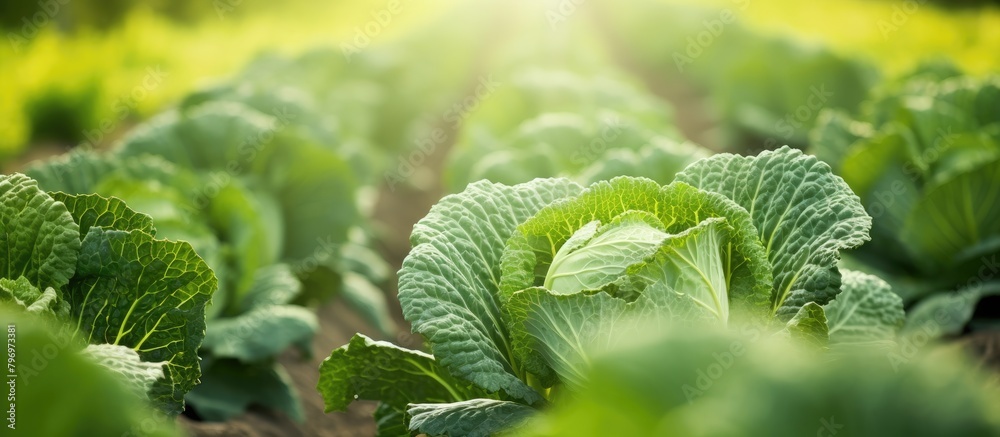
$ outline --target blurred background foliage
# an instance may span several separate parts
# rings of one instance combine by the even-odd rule
[[[38,2],[5,2],[0,13],[5,43],[0,45],[0,96],[0,162],[19,156],[31,145],[64,147],[89,140],[86,134],[100,128],[102,123],[111,123],[111,137],[124,132],[129,126],[169,106],[197,86],[227,78],[263,51],[298,53],[315,46],[353,38],[356,25],[370,20],[370,6],[355,2],[319,3],[300,1],[277,3],[239,0],[156,2],[117,1],[109,2],[49,0]],[[434,1],[392,16],[393,24],[379,32],[379,43],[386,43],[448,9],[437,5],[453,2]],[[150,69],[163,71],[162,80],[145,93],[132,93],[150,74]]]
[[[0,59],[6,66],[0,73],[0,162],[23,156],[30,145],[64,147],[97,138],[101,144],[133,124],[172,104],[196,86],[229,76],[263,50],[295,54],[318,45],[332,46],[356,37],[357,27],[371,20],[374,6],[358,2],[319,3],[294,1],[277,4],[250,0],[182,1],[75,1],[45,0],[37,2],[6,2],[0,8],[0,22],[7,44],[0,44]],[[816,60],[788,73],[817,72],[850,81],[839,89],[862,88],[872,80],[864,65],[857,73],[841,74],[852,66],[835,65],[841,57],[855,59],[891,77],[907,72],[929,57],[945,57],[967,72],[975,75],[997,70],[1000,48],[1000,14],[994,2],[943,2],[910,8],[905,2],[849,0],[794,2],[778,0],[638,1],[625,7],[613,2],[593,2],[603,21],[631,20],[625,31],[641,37],[628,39],[627,55],[641,59],[666,49],[665,41],[675,41],[682,52],[689,36],[697,35],[705,26],[699,19],[664,24],[648,11],[669,6],[685,12],[684,17],[719,15],[715,7],[734,10],[739,26],[726,26],[725,32],[747,32],[779,40],[756,39],[739,41],[736,50],[747,54],[745,62],[733,62],[732,68],[715,70],[735,93],[754,93],[744,85],[761,77],[779,80],[756,52],[816,52]],[[393,24],[383,28],[372,44],[387,44],[416,28],[431,22],[459,3],[451,0],[400,4],[402,11],[392,16]],[[740,108],[721,108],[721,116],[744,119],[737,128],[768,138],[756,125],[761,119]],[[147,93],[133,92],[149,74],[150,67],[164,71],[163,80]],[[862,99],[845,90],[833,98],[848,110]],[[806,130],[798,130],[787,140],[802,141]],[[549,2],[553,11],[562,3],[585,9],[568,2]],[[703,85],[711,86],[712,75],[703,75]],[[731,142],[700,141],[710,147]],[[709,47],[724,53],[726,43]],[[658,62],[672,63],[670,56],[659,56]],[[110,132],[96,135],[103,122]],[[580,46],[591,41],[572,41]],[[678,38],[661,37],[669,32]]]

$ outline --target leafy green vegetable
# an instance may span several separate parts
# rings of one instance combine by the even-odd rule
[[[200,103],[188,102],[182,111],[170,111],[133,130],[111,153],[78,152],[34,166],[30,171],[45,188],[72,193],[55,197],[78,210],[76,214],[84,236],[91,226],[98,225],[108,229],[133,228],[152,233],[152,222],[147,215],[124,215],[120,199],[103,200],[102,196],[116,196],[156,220],[158,235],[190,242],[217,274],[221,287],[208,311],[207,335],[200,351],[202,360],[232,358],[255,368],[265,361],[273,363],[282,351],[294,345],[309,353],[312,337],[318,326],[315,313],[299,305],[310,305],[341,291],[386,333],[394,330],[382,293],[370,281],[385,281],[384,263],[349,232],[360,221],[354,196],[356,178],[338,151],[313,143],[318,137],[303,132],[304,125],[295,119],[306,110],[288,112],[284,106],[266,107],[266,114],[236,102],[207,99]],[[202,391],[194,398],[205,403],[199,410],[213,410],[204,416],[222,420],[260,399],[235,386],[214,400],[211,391]],[[253,384],[252,380],[238,383],[240,375],[255,379],[261,372],[249,370],[225,377],[221,370],[234,366],[231,362],[203,378],[221,377],[219,384]],[[340,257],[350,247],[347,259],[366,266],[369,277],[349,272],[351,264]],[[289,415],[302,417],[295,401],[281,404]],[[197,365],[197,357],[189,353],[183,366],[191,368]],[[287,380],[271,377],[271,383],[282,384]],[[193,322],[189,329],[206,329]],[[327,200],[318,203],[315,196],[323,195]]]
[[[988,291],[996,287],[996,257],[1000,252],[1000,190],[1000,125],[995,116],[1000,107],[1000,79],[994,76],[975,79],[931,64],[898,81],[886,84],[856,117],[839,112],[827,113],[813,133],[815,153],[827,156],[859,196],[869,213],[876,218],[871,243],[857,253],[858,267],[883,275],[907,304],[914,306],[910,316],[919,318],[918,326],[930,320],[937,328],[932,335],[956,334],[969,322],[981,297],[992,294]],[[934,320],[933,313],[948,314]]]
[[[405,316],[427,341],[433,356],[358,337],[324,361],[318,388],[330,410],[344,409],[353,399],[376,399],[385,403],[378,416],[388,429],[398,430],[399,411],[405,408],[404,422],[411,432],[448,435],[483,435],[511,428],[562,393],[586,390],[593,355],[613,347],[620,339],[643,334],[651,325],[724,326],[796,338],[823,346],[832,341],[848,344],[890,337],[898,325],[901,302],[882,296],[887,291],[873,278],[848,275],[851,293],[830,304],[842,290],[837,252],[865,242],[872,221],[845,183],[824,164],[795,150],[786,148],[752,157],[718,155],[692,164],[665,187],[649,179],[620,177],[584,188],[566,179],[539,179],[513,186],[483,181],[472,183],[462,193],[446,196],[414,228],[411,251],[400,272],[399,296]],[[831,341],[824,303],[836,312],[837,331]],[[856,316],[844,312],[843,305],[863,304],[864,310]],[[470,387],[472,391],[445,390],[450,387]],[[882,297],[865,303],[864,294]],[[886,317],[861,317],[875,312]]]
[[[154,239],[151,219],[128,208],[121,200],[93,195],[78,196],[61,193],[51,195],[40,189],[35,181],[21,174],[0,176],[0,220],[7,260],[0,275],[0,298],[14,302],[30,313],[48,313],[61,323],[71,327],[75,337],[92,345],[87,354],[134,383],[161,412],[177,415],[183,408],[183,397],[197,382],[200,376],[197,351],[205,334],[205,308],[217,287],[216,276],[188,243]]]

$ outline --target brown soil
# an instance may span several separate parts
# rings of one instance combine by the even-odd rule
[[[993,374],[996,381],[1000,383],[1000,331],[992,330],[972,332],[959,340],[965,347],[976,359],[983,369]]]

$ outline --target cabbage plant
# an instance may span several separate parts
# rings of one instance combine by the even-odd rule
[[[34,165],[26,171],[45,189],[80,195],[93,193],[121,198],[138,211],[151,215],[161,236],[190,243],[219,279],[219,289],[207,311],[207,331],[200,350],[201,383],[185,395],[189,403],[203,420],[223,420],[241,413],[252,404],[283,411],[293,419],[306,420],[296,390],[276,357],[291,346],[311,354],[311,341],[320,323],[310,306],[340,292],[382,331],[394,331],[382,293],[373,283],[382,260],[350,236],[352,227],[361,222],[355,200],[356,180],[343,156],[302,136],[293,111],[277,105],[268,115],[235,102],[208,102],[178,111],[169,111],[136,128],[110,152],[78,151]],[[247,390],[243,387],[268,387],[264,390]],[[320,194],[326,201],[315,201]]]
[[[789,147],[751,157],[718,155],[693,163],[664,186],[646,178],[620,177],[583,187],[566,179],[539,179],[513,186],[481,181],[469,185],[463,192],[443,198],[415,227],[410,241],[414,245],[399,274],[399,301],[414,332],[424,335],[433,355],[357,336],[322,363],[319,386],[328,411],[341,410],[358,398],[381,401],[375,414],[382,434],[486,435],[514,425],[563,393],[584,388],[589,352],[634,329],[637,317],[673,323],[707,323],[734,328],[751,326],[818,344],[891,339],[903,319],[900,300],[877,281],[846,281],[837,267],[840,250],[856,247],[867,241],[871,220],[847,185],[826,164]]]
[[[996,315],[988,310],[987,298],[1000,295],[997,258],[1000,253],[1000,123],[1000,77],[969,78],[946,64],[928,64],[901,80],[886,84],[858,116],[833,111],[825,113],[813,134],[814,152],[830,163],[861,198],[868,212],[876,219],[872,232],[872,244],[863,247],[856,256],[862,267],[883,275],[912,308],[906,329],[926,335],[958,335],[968,326],[974,329],[996,324]]]
[[[201,373],[197,352],[205,335],[205,309],[218,285],[213,271],[187,242],[158,239],[151,217],[131,209],[120,199],[93,195],[43,191],[34,180],[22,174],[0,175],[0,264],[0,302],[26,313],[47,317],[61,331],[45,348],[23,349],[17,357],[18,377],[42,379],[39,374],[62,348],[85,355],[118,375],[118,379],[163,413],[174,416],[183,410],[185,394],[198,383]]]

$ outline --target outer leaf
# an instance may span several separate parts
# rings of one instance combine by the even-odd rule
[[[71,194],[85,194],[97,192],[103,181],[109,177],[149,180],[155,180],[179,190],[187,190],[200,188],[197,181],[184,169],[177,168],[174,164],[156,155],[143,155],[123,159],[115,154],[76,150],[72,150],[67,154],[32,165],[26,170],[26,174],[38,181],[40,187],[49,192],[63,192]]]
[[[377,253],[373,249],[362,243],[351,241],[341,246],[340,256],[340,260],[343,265],[343,269],[359,273],[367,278],[374,283],[382,283],[390,279],[391,269],[387,262]]]
[[[452,376],[429,355],[418,351],[404,349],[387,342],[376,341],[357,333],[348,345],[335,350],[320,366],[320,378],[317,388],[324,399],[326,412],[345,410],[350,403],[356,400],[379,400],[384,404],[400,410],[410,403],[421,402],[453,402],[487,395],[485,392]]]
[[[197,352],[205,333],[205,307],[218,284],[211,270],[187,243],[157,240],[139,231],[129,232],[91,228],[83,241],[75,277],[68,288],[67,299],[70,303],[73,319],[90,343],[106,343],[131,347],[138,352],[144,361],[153,362],[167,361],[166,377],[155,384],[149,396],[158,408],[169,414],[178,414],[183,408],[183,395],[197,383],[200,374]]]
[[[484,437],[511,430],[521,425],[538,411],[519,403],[486,399],[474,399],[466,401],[447,404],[412,404],[407,409],[407,415],[411,416],[409,423],[411,431],[428,435],[444,435],[453,436]]]
[[[315,313],[305,308],[291,305],[260,306],[244,314],[234,317],[214,319],[207,330],[202,347],[212,352],[213,356],[235,358],[245,362],[259,361],[279,354],[292,345],[296,345],[306,351],[311,351],[311,340],[318,327],[318,323]]]
[[[157,380],[164,377],[163,367],[166,362],[143,362],[134,350],[125,346],[106,344],[91,344],[84,349],[83,354],[116,374],[121,378],[125,385],[141,398],[145,398]]]
[[[831,342],[839,343],[864,342],[894,339],[898,330],[902,327],[905,318],[902,299],[892,291],[888,283],[875,276],[848,270],[842,270],[842,292],[833,300],[824,307],[829,326],[829,334]]]
[[[251,405],[257,405],[283,412],[300,423],[305,421],[305,414],[300,403],[298,394],[289,376],[280,365],[268,363],[249,365],[232,360],[216,360],[204,369],[203,381],[185,396],[200,416],[210,421],[224,421],[241,414]]]
[[[51,194],[54,199],[64,203],[80,228],[80,239],[82,240],[91,227],[96,227],[126,231],[137,230],[151,235],[155,235],[152,218],[148,215],[137,212],[131,209],[120,199],[112,197],[106,198],[96,194],[86,194],[76,195],[57,192]]]
[[[574,195],[582,189],[566,179],[534,180],[511,187],[483,182],[473,183],[462,193],[445,197],[415,227],[411,237],[412,251],[404,261],[400,274],[399,298],[405,317],[412,323],[414,331],[424,335],[441,365],[454,375],[468,380],[490,392],[503,390],[511,396],[533,402],[540,400],[540,396],[515,375],[509,338],[499,307],[500,258],[506,241],[517,226],[540,209],[556,200]]]
[[[615,177],[624,175],[650,178],[661,184],[668,184],[673,181],[676,174],[695,161],[708,157],[711,153],[706,149],[689,142],[680,143],[661,137],[655,137],[650,139],[647,145],[637,151],[626,149],[620,149],[610,150],[603,156],[581,172],[577,179],[588,184],[603,180],[609,180]]]
[[[198,218],[205,221],[219,238],[232,248],[234,252],[228,259],[228,264],[232,269],[231,273],[232,282],[230,286],[233,293],[229,309],[236,312],[244,299],[244,295],[253,284],[258,270],[275,263],[280,256],[283,224],[280,216],[281,212],[275,199],[269,193],[251,189],[248,185],[237,179],[220,188],[204,212],[200,213]],[[217,174],[207,177],[210,182],[216,177],[225,177]]]
[[[516,433],[520,436],[696,436],[711,437],[738,436],[841,436],[864,437],[895,436],[934,437],[944,435],[995,436],[1000,428],[1000,404],[990,375],[972,367],[957,349],[907,355],[904,366],[876,350],[850,350],[835,359],[779,339],[748,337],[704,329],[664,332],[666,338],[641,338],[596,360],[586,390],[553,407]],[[885,411],[885,416],[874,420],[871,411]],[[782,411],[780,420],[768,413]]]
[[[857,247],[868,239],[871,221],[857,197],[840,177],[833,175],[828,165],[797,150],[785,147],[774,151],[766,151],[755,157],[745,157],[728,154],[720,154],[693,164],[677,176],[677,180],[727,196],[750,212],[773,269],[774,279],[773,309],[780,318],[788,320],[808,302],[827,303],[840,291],[840,276],[836,266],[839,250]]]
[[[345,160],[331,150],[309,144],[298,144],[297,147],[288,146],[275,149],[275,156],[268,160],[269,169],[268,181],[281,207],[282,219],[285,224],[283,257],[287,260],[299,260],[317,257],[336,255],[339,251],[338,245],[346,242],[348,231],[358,220],[354,197],[356,186],[351,170]],[[326,201],[317,201],[317,195],[330,196]]]
[[[0,175],[0,261],[0,278],[14,279],[23,276],[40,289],[53,288],[60,291],[68,282],[74,273],[80,248],[79,228],[63,203],[58,202],[38,188],[36,182],[21,174]]]
[[[140,157],[147,154],[157,155],[180,166],[204,172],[221,172],[222,178],[246,177],[262,181],[268,191],[274,194],[281,207],[281,218],[284,223],[282,256],[286,260],[300,260],[334,253],[335,249],[327,246],[343,243],[348,229],[358,219],[353,196],[355,185],[351,172],[345,161],[334,151],[315,145],[284,130],[290,120],[269,116],[235,102],[207,102],[182,114],[171,112],[157,118],[137,129],[121,143],[119,154],[124,157]],[[316,202],[315,197],[320,192],[335,197],[333,201]]]
[[[843,157],[857,140],[872,136],[873,127],[869,124],[855,121],[844,111],[831,109],[823,109],[817,118],[815,127],[810,133],[810,143],[814,148],[810,150],[817,158],[835,168],[839,168]]]

